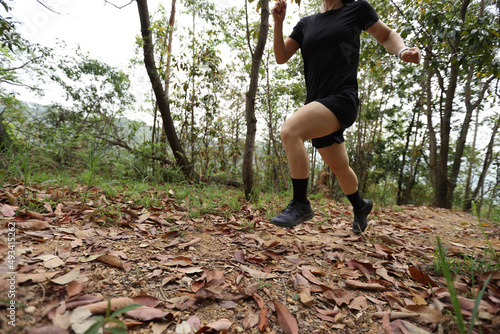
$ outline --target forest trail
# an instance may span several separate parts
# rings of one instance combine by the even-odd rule
[[[500,252],[500,226],[482,221],[484,235],[476,217],[462,212],[428,207],[404,206],[395,208],[375,206],[366,232],[358,237],[350,232],[352,215],[350,206],[327,200],[312,201],[316,217],[292,229],[282,229],[269,224],[266,212],[245,203],[236,215],[227,208],[192,219],[187,204],[174,198],[174,194],[151,189],[147,195],[162,199],[160,207],[141,207],[119,196],[108,198],[95,187],[84,206],[64,189],[52,188],[48,190],[13,185],[0,192],[0,212],[1,232],[0,247],[1,299],[6,302],[0,312],[0,332],[5,333],[83,333],[92,323],[92,315],[105,313],[108,298],[114,310],[135,303],[145,305],[120,316],[131,333],[449,333],[454,333],[450,298],[445,279],[434,271],[437,236],[441,238],[449,257],[460,263],[468,256],[480,263],[487,262],[483,257],[491,247]],[[484,334],[500,331],[500,270],[493,273],[479,308],[479,316]],[[464,318],[469,320],[474,306],[472,293],[482,286],[484,276],[471,278],[464,273],[455,279]],[[15,328],[10,325],[8,292],[15,289]],[[27,194],[39,206],[21,210],[20,201]],[[12,265],[17,273],[14,288],[8,279]],[[9,229],[15,225],[15,243],[8,240]],[[15,261],[8,256],[11,249],[15,250]]]

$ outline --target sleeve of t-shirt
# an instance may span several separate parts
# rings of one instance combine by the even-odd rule
[[[368,1],[364,0],[358,0],[359,6],[360,6],[359,11],[360,15],[359,16],[358,27],[363,30],[367,30],[368,29],[379,20],[379,18],[375,10],[371,4]]]
[[[302,45],[302,44],[304,36],[304,19],[301,19],[293,29],[292,33],[289,36],[289,38],[291,38],[295,40],[301,47]]]

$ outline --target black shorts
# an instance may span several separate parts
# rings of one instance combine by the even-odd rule
[[[359,101],[357,89],[347,89],[323,98],[316,99],[315,101],[322,104],[335,114],[341,125],[341,129],[326,136],[312,139],[312,145],[317,149],[327,147],[335,143],[341,143],[345,141],[343,134],[344,130],[353,124],[357,118],[359,105]]]

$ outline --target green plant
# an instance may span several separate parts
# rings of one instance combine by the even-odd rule
[[[138,276],[141,275],[141,271],[142,272],[139,266],[136,264],[135,270],[135,274]]]
[[[273,286],[269,283],[264,282],[260,279],[259,278],[258,284],[258,288],[259,290],[263,288],[264,287],[269,287]]]
[[[452,276],[461,275],[469,276],[473,283],[476,275],[496,270],[500,268],[500,263],[497,254],[489,241],[482,224],[476,209],[476,215],[478,219],[479,226],[488,245],[488,248],[484,250],[484,254],[476,256],[474,248],[471,254],[463,254],[461,258],[450,258],[447,253],[447,248],[443,245],[442,250],[446,261],[442,262],[440,259],[439,249],[435,250],[434,267],[435,271],[440,274],[444,274],[446,268],[442,268],[445,263]],[[475,204],[473,201],[473,206],[475,210]]]
[[[105,316],[97,316],[92,318],[97,322],[89,328],[84,334],[96,334],[102,329],[105,334],[109,333],[114,334],[120,334],[127,333],[127,325],[121,320],[117,317],[125,313],[142,306],[143,305],[138,304],[134,304],[127,306],[121,308],[111,313],[111,302],[108,297],[108,305],[107,310]],[[105,327],[109,323],[113,323],[119,326],[114,327]]]
[[[457,324],[461,334],[465,334],[465,326],[460,304],[459,305],[458,295],[456,290],[454,286],[454,280],[452,275],[450,271],[450,265],[448,261],[446,256],[446,252],[441,243],[441,239],[437,236],[437,241],[438,245],[437,250],[437,260],[439,264],[443,271],[447,284],[455,315]]]
[[[253,223],[249,221],[242,221],[239,226],[242,230],[242,232],[248,232],[254,228],[255,227],[254,223]]]
[[[492,246],[486,234],[483,226],[481,222],[477,208],[475,202],[473,201],[472,203],[476,216],[478,219],[479,226],[488,245],[488,251],[490,256],[495,259],[498,260],[497,257],[495,250]]]
[[[467,329],[463,318],[460,304],[458,298],[458,294],[453,283],[455,275],[460,275],[469,274],[473,285],[475,276],[487,272],[493,271],[498,269],[500,265],[497,261],[498,259],[494,249],[491,245],[485,232],[474,202],[472,203],[477,216],[480,228],[489,248],[485,250],[485,254],[478,260],[473,251],[471,255],[464,254],[462,259],[457,258],[453,259],[448,258],[447,253],[447,249],[443,246],[439,237],[437,239],[437,243],[436,256],[434,261],[435,269],[443,274],[446,280],[458,328],[461,334],[467,333]],[[481,301],[487,286],[491,278],[491,273],[488,278],[484,281],[483,286],[476,297],[474,295],[475,301],[468,333],[471,334],[475,324],[479,309],[479,305]]]
[[[438,245],[437,250],[437,260],[439,265],[442,270],[446,280],[448,289],[452,303],[457,325],[459,330],[461,334],[467,333],[467,328],[463,318],[461,307],[458,298],[458,294],[454,286],[454,279],[450,269],[451,265],[450,261],[446,258],[446,250],[442,245],[441,240],[438,236],[437,241]],[[476,318],[478,314],[479,309],[479,305],[481,301],[489,281],[491,278],[491,273],[485,281],[482,288],[478,294],[475,298],[474,308],[472,314],[471,322],[469,328],[468,333],[471,334],[474,327]]]

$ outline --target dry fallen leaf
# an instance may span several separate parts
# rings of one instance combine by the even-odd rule
[[[134,304],[136,303],[133,299],[126,297],[120,297],[118,298],[114,298],[109,301],[111,305],[111,310],[114,311],[121,308]],[[108,300],[105,301],[103,301],[88,305],[82,306],[83,308],[88,310],[93,314],[105,314],[108,308]]]
[[[15,211],[10,205],[6,204],[5,204],[0,207],[0,212],[3,216],[8,218],[16,216],[15,215]]]
[[[275,308],[278,319],[280,326],[286,334],[298,334],[299,332],[298,325],[297,321],[290,311],[283,305],[277,301],[273,301],[274,308]]]
[[[308,268],[304,267],[303,269],[302,267],[302,275],[306,278],[312,283],[323,287],[328,288],[322,281],[316,278]]]
[[[355,298],[352,301],[349,305],[349,309],[353,309],[361,311],[366,311],[368,307],[367,298],[363,296],[359,296]]]
[[[359,281],[347,280],[346,281],[345,280],[346,286],[352,287],[357,289],[361,289],[377,291],[382,291],[386,290],[386,287],[376,283],[364,283]]]
[[[230,320],[226,319],[220,319],[220,320],[210,323],[203,327],[207,327],[214,330],[219,331],[227,330],[231,327],[232,323]]]
[[[427,275],[417,268],[410,265],[409,270],[409,271],[411,278],[417,282],[427,286],[436,287],[440,286],[439,285]]]
[[[80,274],[80,268],[81,267],[77,266],[76,267],[66,274],[59,277],[55,279],[51,279],[51,282],[61,285],[64,285],[70,283],[70,282],[75,280]]]
[[[16,223],[16,227],[19,227],[20,229],[31,230],[40,230],[49,229],[50,226],[48,222],[40,220],[26,220],[28,221],[24,221],[18,222]]]
[[[247,272],[251,276],[256,279],[267,279],[276,278],[279,276],[276,274],[263,272],[258,270],[253,269],[249,267],[242,265],[240,265],[240,269],[243,271]]]
[[[16,277],[16,283],[22,283],[26,282],[30,280],[34,283],[42,283],[46,281],[48,279],[58,274],[60,272],[53,272],[49,273],[42,273],[26,274],[22,274],[18,273]]]
[[[71,329],[77,334],[83,334],[97,321],[91,318],[92,314],[89,310],[79,307],[81,308],[77,308],[72,312],[70,314]]]
[[[390,317],[389,315],[385,315],[382,319],[382,327],[384,328],[385,332],[385,334],[393,334],[394,332],[392,330],[391,326]]]
[[[124,265],[122,260],[118,257],[113,255],[105,254],[106,255],[102,255],[97,258],[100,261],[119,268],[123,268]]]
[[[267,308],[261,308],[259,312],[259,318],[258,327],[261,332],[264,332],[268,326],[269,317],[268,317],[270,310]]]
[[[41,327],[37,328],[33,328],[26,331],[26,334],[69,334],[69,332],[68,331],[57,326],[51,325]]]
[[[305,306],[310,307],[313,305],[315,300],[314,299],[311,295],[311,289],[308,287],[302,287],[299,292],[301,302],[305,305]]]
[[[259,315],[254,309],[250,308],[249,309],[247,313],[243,319],[243,326],[245,330],[249,330],[247,329],[254,327],[258,324],[259,320]]]
[[[67,288],[69,297],[73,297],[73,296],[77,295],[82,292],[85,287],[86,283],[82,283],[75,281],[73,281],[69,283]]]
[[[175,334],[192,334],[193,332],[191,325],[186,321],[184,321],[181,323],[176,325],[175,330]]]
[[[438,310],[432,307],[424,305],[408,305],[401,311],[406,312],[413,312],[418,314],[421,321],[429,323],[435,323],[447,320],[449,316],[444,315]]]
[[[126,315],[134,319],[142,321],[148,321],[161,319],[165,318],[169,315],[171,315],[170,313],[151,307],[147,306],[143,306],[136,309],[126,312]]]
[[[420,328],[413,324],[403,320],[404,321],[402,321],[405,327],[409,330],[411,334],[430,334],[432,333]]]
[[[145,294],[141,293],[141,294],[137,296],[132,298],[136,304],[139,304],[151,307],[155,307],[161,303],[161,300],[155,297]]]
[[[337,305],[340,306],[345,303],[347,306],[353,300],[355,296],[349,292],[345,290],[341,289],[334,289],[332,290],[328,290],[323,293],[326,298],[330,300],[334,300]]]

